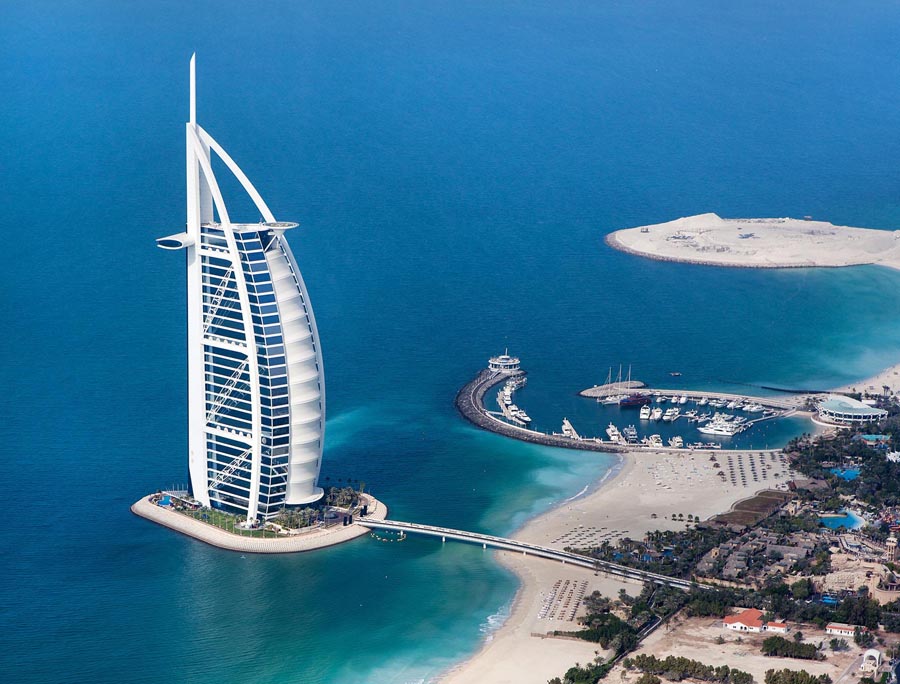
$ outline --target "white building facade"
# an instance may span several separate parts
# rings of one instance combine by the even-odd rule
[[[317,486],[324,440],[325,394],[322,356],[316,324],[304,281],[283,233],[298,224],[278,221],[250,181],[222,147],[196,121],[195,59],[191,57],[190,119],[186,127],[187,149],[187,231],[156,240],[159,248],[186,251],[187,277],[189,470],[192,496],[203,505],[246,515],[248,522],[273,518],[284,506],[314,503],[324,492]],[[223,162],[252,200],[262,219],[257,223],[233,223],[212,168],[213,154]]]

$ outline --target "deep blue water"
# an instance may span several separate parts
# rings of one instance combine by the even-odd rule
[[[813,216],[838,223],[893,229],[900,219],[898,6],[825,2],[476,3],[477,2],[5,2],[0,34],[3,261],[0,425],[5,469],[0,490],[6,511],[0,565],[0,677],[5,681],[413,682],[433,676],[477,648],[484,629],[508,608],[516,583],[477,548],[412,539],[401,544],[355,543],[311,555],[247,559],[198,544],[131,516],[127,506],[145,492],[185,478],[184,281],[181,258],[155,249],[153,239],[182,225],[188,58],[198,51],[199,119],[243,167],[279,217],[303,222],[291,237],[316,310],[325,353],[329,414],[325,476],[364,479],[396,517],[505,533],[608,469],[609,457],[536,448],[473,430],[455,415],[452,396],[489,356],[508,345],[530,371],[527,408],[549,421],[577,412],[577,390],[604,380],[608,366],[632,363],[636,376],[652,384],[673,383],[667,372],[680,369],[684,385],[735,388],[734,383],[824,386],[855,380],[899,360],[900,328],[892,315],[900,303],[900,274],[885,269],[742,271],[644,261],[608,250],[601,240],[608,231],[710,210],[725,216]],[[247,203],[231,194],[232,215],[255,221]]]

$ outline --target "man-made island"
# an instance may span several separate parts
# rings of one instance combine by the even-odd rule
[[[790,218],[724,219],[713,213],[705,213],[658,224],[615,231],[606,236],[606,244],[618,250],[651,259],[721,266],[761,268],[833,267],[875,264],[900,269],[900,232],[833,225],[829,222]]]

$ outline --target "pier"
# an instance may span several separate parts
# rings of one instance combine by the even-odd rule
[[[609,453],[624,452],[624,447],[598,440],[577,439],[557,434],[549,434],[513,425],[494,416],[484,406],[484,396],[487,391],[499,384],[513,377],[524,375],[524,371],[518,370],[503,371],[484,369],[470,382],[463,387],[456,396],[455,404],[460,413],[473,424],[483,429],[526,442],[563,448],[585,450]]]
[[[442,541],[451,540],[477,544],[481,544],[483,548],[492,548],[517,552],[589,569],[624,578],[642,582],[651,582],[687,590],[704,586],[688,580],[684,580],[621,565],[607,561],[589,558],[579,554],[502,537],[442,527],[406,522],[361,518],[354,524],[374,530],[395,530],[411,534],[419,534],[434,537],[440,537]]]

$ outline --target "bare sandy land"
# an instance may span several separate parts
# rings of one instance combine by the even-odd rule
[[[644,641],[635,653],[653,654],[662,659],[670,655],[686,657],[713,665],[725,664],[752,674],[757,682],[763,682],[767,669],[801,669],[814,675],[827,674],[836,682],[851,664],[855,663],[858,649],[837,653],[826,651],[827,657],[825,661],[812,661],[762,656],[760,649],[766,634],[738,634],[721,628],[721,621],[711,618],[692,618],[684,621],[668,630],[664,627],[659,628]],[[831,638],[821,630],[804,626],[801,630],[804,636],[803,642],[817,644]],[[625,668],[619,665],[607,676],[609,681],[634,681],[640,676],[636,671],[622,675]],[[718,636],[724,637],[725,643],[716,645],[715,641]],[[741,642],[736,641],[740,635]]]
[[[889,387],[888,392],[895,394],[900,393],[900,364],[884,369],[877,374],[869,378],[848,384],[835,390],[837,392],[857,392],[873,394],[882,394],[884,386]]]
[[[673,514],[694,515],[704,519],[730,509],[733,503],[766,488],[783,487],[790,476],[778,457],[773,460],[770,453],[715,452],[719,470],[710,459],[714,452],[641,452],[626,453],[622,468],[594,492],[564,503],[531,521],[514,534],[514,538],[559,548],[597,544],[625,537],[642,538],[646,532],[659,529],[684,529],[687,523],[673,518]],[[447,674],[443,682],[457,684],[510,682],[544,684],[552,677],[561,675],[576,662],[590,662],[599,647],[595,644],[533,636],[557,629],[578,630],[577,622],[552,620],[541,616],[545,598],[552,594],[555,581],[587,581],[586,594],[596,589],[613,598],[623,586],[631,595],[640,592],[640,585],[593,574],[591,570],[574,568],[546,560],[505,553],[500,560],[517,574],[522,582],[508,620],[474,658]],[[766,472],[766,479],[753,480],[749,468],[751,458],[757,463],[757,472]],[[740,481],[741,464],[748,479],[747,485]],[[721,469],[727,474],[725,484],[716,473]],[[730,484],[730,471],[735,471],[737,484]]]
[[[669,222],[617,231],[606,236],[607,244],[617,249],[649,258],[723,266],[765,268],[806,267],[839,267],[868,264],[877,264],[900,269],[900,231],[893,231],[837,226],[827,222],[787,218],[723,219],[712,212],[678,219]]]

